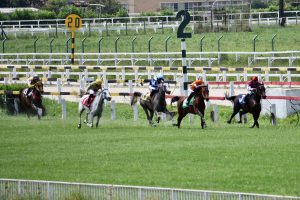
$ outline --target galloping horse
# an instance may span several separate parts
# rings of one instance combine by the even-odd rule
[[[261,99],[265,99],[266,95],[265,88],[263,84],[260,84],[258,87],[256,92],[251,93],[249,97],[247,102],[245,104],[241,104],[239,100],[242,96],[241,94],[236,96],[230,96],[230,98],[226,92],[225,94],[225,98],[233,102],[233,112],[230,118],[230,119],[226,122],[230,124],[234,116],[239,112],[240,119],[237,123],[242,123],[241,119],[243,114],[250,113],[253,115],[254,123],[251,127],[252,128],[256,127],[259,128],[259,126],[258,120],[261,110],[261,102],[260,104]]]
[[[33,87],[31,92],[26,97],[27,90],[30,88],[27,88],[20,90],[20,95],[19,97],[21,105],[23,106],[28,117],[29,118],[30,117],[30,113],[33,112],[37,114],[38,115],[38,119],[40,119],[43,114],[44,116],[45,110],[45,109],[43,105],[42,104],[42,95],[41,95],[43,92],[43,83],[40,81],[39,81],[33,85],[35,86]]]
[[[157,118],[157,122],[158,124],[160,120],[160,116],[158,116],[158,112],[159,113],[164,113],[168,115],[170,117],[168,118],[173,118],[175,114],[174,112],[170,112],[167,110],[167,106],[165,98],[165,93],[169,93],[168,92],[165,85],[162,83],[160,83],[158,87],[158,91],[152,96],[151,100],[142,98],[141,99],[142,93],[138,92],[134,92],[131,101],[131,106],[137,103],[139,97],[140,106],[141,105],[147,116],[147,120],[148,120],[150,125],[153,126],[154,126],[153,118],[154,112],[158,117]]]
[[[189,113],[199,115],[201,119],[201,126],[202,128],[206,128],[206,124],[204,118],[205,104],[204,100],[208,101],[209,99],[209,92],[207,84],[202,86],[199,86],[194,90],[195,94],[193,103],[192,104],[185,108],[183,108],[183,103],[186,98],[187,97],[180,97],[176,96],[172,98],[171,103],[178,101],[177,105],[178,111],[178,115],[177,124],[174,124],[175,127],[176,125],[179,129],[182,119]]]
[[[79,121],[78,128],[81,128],[81,116],[84,110],[86,110],[86,118],[84,121],[88,126],[93,127],[93,125],[94,117],[97,116],[96,124],[96,128],[98,127],[99,121],[101,116],[102,116],[104,100],[110,101],[111,99],[110,93],[109,93],[108,89],[103,89],[102,91],[98,91],[94,100],[89,109],[85,103],[87,100],[89,96],[90,95],[85,95],[80,99],[79,106]],[[90,118],[90,122],[89,120]]]

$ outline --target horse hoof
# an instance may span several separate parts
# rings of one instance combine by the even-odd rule
[[[78,124],[77,128],[80,129],[81,128],[81,124]]]
[[[228,124],[231,124],[231,121],[227,121]]]
[[[204,124],[202,125],[202,129],[204,129],[208,127],[206,126],[208,125]]]

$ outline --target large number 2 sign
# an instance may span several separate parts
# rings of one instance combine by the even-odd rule
[[[190,20],[190,15],[187,10],[182,10],[177,13],[176,18],[181,18],[181,16],[183,16],[183,20],[179,26],[177,32],[177,38],[190,38],[192,37],[191,33],[184,33],[184,31],[185,27],[189,24]]]

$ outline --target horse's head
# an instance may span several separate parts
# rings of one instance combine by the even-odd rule
[[[107,90],[106,88],[102,90],[103,99],[104,99],[108,101],[112,100],[111,99],[111,96],[108,90],[108,88]]]
[[[38,81],[38,82],[34,84],[34,87],[38,92],[43,93],[44,92],[43,88],[43,84],[42,81]]]
[[[266,93],[265,89],[264,84],[260,84],[257,88],[257,93],[262,99],[266,99]]]
[[[198,86],[195,90],[196,93],[201,94],[204,100],[209,101],[209,92],[208,85],[200,85],[202,86]]]

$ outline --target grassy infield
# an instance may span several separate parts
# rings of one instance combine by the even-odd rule
[[[0,111],[0,177],[5,178],[32,179],[66,181],[153,186],[247,192],[300,196],[300,137],[299,124],[296,128],[296,115],[278,122],[278,126],[271,126],[267,117],[260,119],[261,129],[248,129],[249,124],[245,125],[233,124],[229,126],[225,123],[230,114],[229,108],[224,108],[218,112],[221,114],[219,122],[215,124],[207,119],[208,127],[205,131],[201,129],[197,119],[192,125],[187,120],[183,122],[182,129],[173,128],[169,122],[164,128],[161,124],[158,128],[149,128],[141,109],[140,114],[141,121],[133,122],[132,112],[129,106],[118,105],[117,110],[118,121],[110,121],[109,108],[106,107],[104,116],[101,120],[101,127],[97,129],[91,129],[84,126],[81,130],[77,130],[77,104],[68,104],[68,118],[65,122],[60,120],[60,108],[48,101],[48,115],[40,121],[35,118],[29,120],[24,116],[12,117]],[[224,35],[221,44],[222,51],[252,51],[252,39],[254,35],[260,34],[257,44],[257,51],[269,51],[271,47],[271,38],[273,34],[278,33],[276,40],[276,50],[299,50],[300,41],[298,37],[299,27],[267,28],[256,29],[250,33],[213,33],[205,34],[204,51],[217,51],[217,39],[220,35]],[[164,41],[170,34],[169,48],[173,51],[180,51],[179,40],[170,32],[165,31],[165,35],[155,33],[152,43],[152,51],[164,51]],[[12,38],[6,42],[6,52],[32,52],[34,38],[25,37],[17,39]],[[119,43],[119,52],[131,51],[132,32],[130,36],[121,36]],[[116,35],[105,37],[102,43],[102,52],[113,52]],[[136,51],[147,51],[147,41],[151,34],[146,35],[139,35],[136,41]],[[97,52],[97,46],[98,36],[93,35],[86,39],[86,52]],[[187,40],[188,51],[198,51],[201,35],[194,35],[192,39]],[[54,52],[64,52],[64,45],[67,37],[61,36],[54,43]],[[37,52],[48,52],[49,38],[39,38]],[[84,37],[77,33],[76,48],[80,52],[80,40]]]
[[[277,34],[275,41],[275,51],[299,50],[300,41],[297,33],[299,32],[300,26],[288,26],[284,28],[276,27],[270,27],[254,27],[252,32],[241,32],[237,33],[233,32],[223,33],[216,33],[194,34],[192,38],[187,40],[187,52],[196,52],[200,51],[200,40],[202,36],[205,36],[203,43],[203,51],[206,52],[218,51],[217,40],[221,35],[225,36],[221,39],[220,46],[220,51],[227,51],[235,52],[244,51],[253,51],[253,37],[258,34],[259,35],[256,42],[256,51],[272,51],[271,40],[274,34]],[[148,41],[151,36],[155,36],[151,41],[151,52],[165,52],[165,41],[169,35],[171,37],[168,41],[168,52],[180,52],[181,50],[180,40],[176,36],[170,29],[165,29],[163,35],[159,29],[157,33],[147,29],[147,34],[131,32],[130,31],[126,37],[125,32],[121,32],[120,38],[118,41],[118,52],[131,52],[132,48],[131,43],[132,39],[136,36],[135,45],[135,52],[148,52]],[[33,52],[34,41],[38,38],[37,45],[37,52],[46,53],[50,52],[50,42],[55,35],[51,35],[49,39],[43,35],[35,35],[34,37],[27,35],[23,36],[20,34],[16,40],[13,35],[5,43],[5,53],[28,52]],[[87,33],[83,36],[80,32],[76,32],[75,48],[75,52],[81,52],[81,41],[84,37],[88,38],[84,41],[86,53],[98,53],[98,48],[99,34],[93,33],[89,37]],[[101,43],[101,52],[115,52],[115,41],[118,36],[116,32],[110,32],[107,37],[104,31],[103,39]],[[66,52],[66,42],[70,35],[66,36],[59,33],[59,37],[53,41],[53,52],[58,53],[62,53]],[[237,64],[235,61],[235,55],[231,57],[223,54],[221,66],[247,66],[247,57],[241,56],[241,60]],[[275,61],[273,65],[288,66],[288,61]],[[257,62],[257,66],[268,65],[266,61]],[[198,67],[201,64],[196,62],[193,64]],[[156,65],[163,65],[166,63],[156,63]],[[295,61],[296,66],[300,64],[300,62]],[[176,64],[180,65],[180,63],[174,63]],[[212,64],[217,65],[217,63]]]
[[[276,127],[271,126],[267,117],[261,117],[261,129],[248,129],[250,124],[244,125],[237,124],[227,125],[225,122],[231,111],[227,108],[220,109],[220,121],[214,125],[207,117],[208,129],[202,130],[196,118],[194,124],[189,124],[188,118],[184,121],[180,130],[171,126],[171,123],[154,128],[149,127],[141,110],[139,122],[133,122],[133,114],[128,105],[117,105],[117,121],[110,121],[109,106],[105,110],[104,116],[101,120],[101,128],[93,129],[83,126],[81,130],[77,129],[76,104],[68,104],[68,118],[65,122],[60,120],[60,108],[48,100],[48,115],[39,122],[35,117],[29,120],[23,115],[17,117],[8,116],[1,112],[0,153],[0,177],[7,178],[52,180],[118,184],[153,186],[247,192],[300,196],[300,174],[299,143],[300,139],[299,126],[295,128],[296,116],[278,122]],[[249,123],[253,123],[251,118]]]

